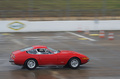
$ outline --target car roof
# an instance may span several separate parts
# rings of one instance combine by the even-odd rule
[[[47,48],[47,46],[41,45],[35,45],[31,47],[38,48]]]

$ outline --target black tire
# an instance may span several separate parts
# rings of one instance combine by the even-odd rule
[[[26,60],[24,65],[27,69],[32,70],[36,68],[37,66],[37,61],[34,59],[29,59],[27,60]]]
[[[68,62],[65,66],[62,67],[67,68],[69,67]]]
[[[73,69],[77,69],[80,65],[80,60],[77,58],[71,58],[68,63],[69,67]]]

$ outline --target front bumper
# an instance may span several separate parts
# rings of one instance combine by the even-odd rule
[[[91,59],[86,60],[89,62],[90,60]]]
[[[91,60],[88,58],[82,58],[81,63],[81,64],[85,64]]]

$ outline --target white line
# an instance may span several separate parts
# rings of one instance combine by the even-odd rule
[[[95,40],[84,36],[71,32],[67,32],[67,33],[80,37],[85,38],[91,41],[97,41]]]
[[[23,46],[27,46],[27,45],[15,39],[12,39],[12,41],[18,44]]]
[[[36,39],[41,37],[23,37],[25,38],[32,39]]]

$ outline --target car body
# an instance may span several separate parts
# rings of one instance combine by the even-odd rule
[[[64,50],[55,50],[49,47],[41,45],[36,45],[34,46],[29,47],[19,50],[15,51],[11,53],[9,62],[13,63],[11,64],[22,65],[28,69],[34,69],[38,66],[53,65],[62,65],[66,66],[67,65],[74,69],[80,67],[78,66],[86,63],[89,61],[89,58],[86,56],[80,53],[74,51]]]

